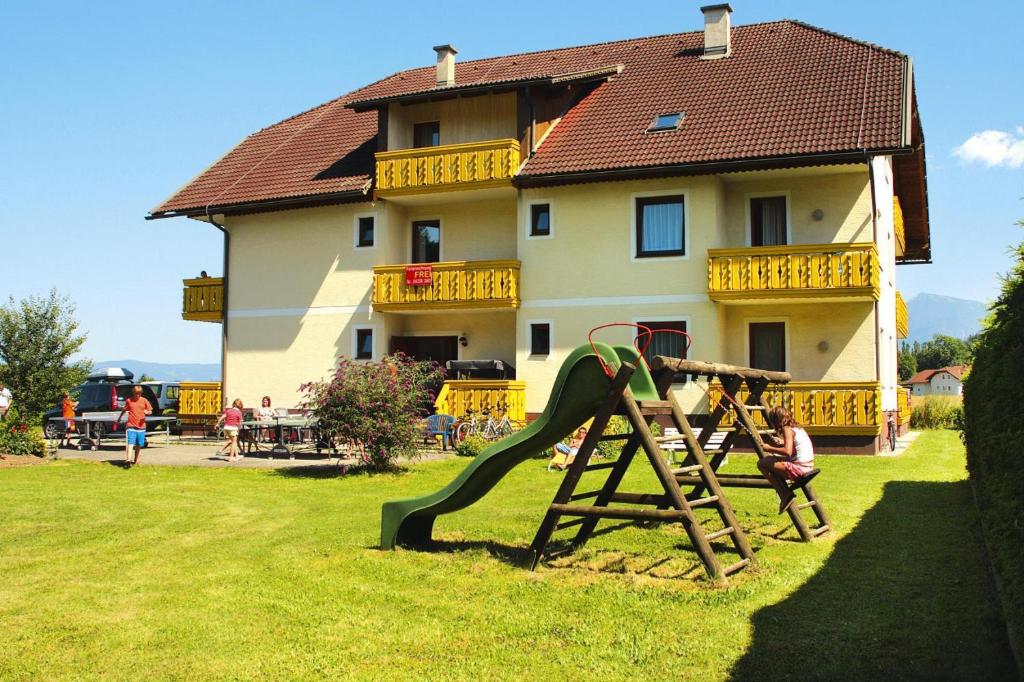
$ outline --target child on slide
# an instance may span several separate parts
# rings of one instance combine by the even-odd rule
[[[813,446],[807,433],[795,420],[786,408],[778,406],[769,411],[768,419],[775,432],[772,442],[764,442],[764,451],[770,454],[758,460],[758,468],[779,494],[780,500],[779,514],[785,511],[794,503],[795,495],[786,484],[786,480],[797,480],[809,474],[813,468],[814,460]]]

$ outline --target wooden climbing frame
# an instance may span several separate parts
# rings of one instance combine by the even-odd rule
[[[650,366],[660,396],[671,396],[671,387],[676,376],[705,377],[709,380],[717,378],[724,390],[714,405],[709,404],[709,416],[697,441],[703,456],[711,455],[710,468],[720,487],[736,487],[774,490],[770,482],[760,474],[719,474],[718,470],[739,436],[744,433],[748,435],[754,450],[759,458],[766,456],[762,436],[771,432],[758,429],[750,413],[756,411],[768,412],[770,407],[764,397],[764,392],[770,384],[787,384],[791,378],[789,374],[728,365],[701,362],[657,355]],[[803,492],[805,502],[791,504],[788,513],[800,537],[805,541],[810,541],[831,529],[831,523],[810,481],[820,473],[818,469],[813,469],[808,475],[788,484],[793,493]],[[713,498],[717,493],[705,485],[704,478],[687,472],[676,479],[683,486],[691,489],[686,498],[699,499],[707,491]],[[718,431],[724,417],[731,412],[735,415],[735,426],[725,430],[726,436],[715,450],[704,449],[712,435]],[[744,381],[750,392],[742,404],[734,398]],[[817,523],[812,528],[800,513],[811,508]],[[697,465],[699,461],[690,452],[684,462],[684,467]]]
[[[540,561],[554,533],[567,528],[577,528],[572,546],[579,549],[589,540],[601,518],[681,523],[710,577],[719,581],[749,565],[753,558],[753,551],[743,532],[707,458],[687,419],[670,390],[658,390],[662,400],[636,401],[628,386],[636,367],[625,361],[613,376],[604,402],[595,415],[591,427],[561,483],[532,543],[533,567]],[[653,493],[618,492],[618,488],[635,456],[641,448],[654,470],[663,490]],[[673,470],[666,461],[660,443],[683,440],[687,449],[687,465]],[[590,459],[599,441],[625,440],[618,460],[591,464]],[[729,537],[741,559],[724,567],[713,550],[712,541]],[[602,488],[582,493],[575,492],[584,472],[610,470]],[[669,415],[678,430],[678,436],[655,437],[650,426],[658,415]],[[722,528],[708,532],[693,511],[706,505],[717,510]],[[631,434],[604,434],[611,416],[624,415],[632,427]],[[702,492],[707,491],[708,495],[685,495],[678,482],[692,479],[700,482]],[[588,504],[577,504],[582,500],[593,500]]]

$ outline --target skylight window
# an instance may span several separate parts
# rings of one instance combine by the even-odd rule
[[[673,113],[658,114],[650,126],[647,131],[652,132],[672,131],[677,129],[679,124],[684,118],[684,112],[677,112]]]

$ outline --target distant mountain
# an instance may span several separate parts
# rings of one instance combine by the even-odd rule
[[[929,340],[936,334],[943,334],[963,339],[980,331],[981,321],[987,313],[987,305],[979,301],[955,298],[933,294],[922,293],[913,297],[907,302],[910,321],[910,329],[909,342],[918,341],[923,342]]]
[[[158,380],[169,381],[220,381],[220,363],[214,363],[204,364],[200,363],[182,364],[149,362],[137,360],[127,359],[125,360],[113,360],[94,363],[94,368],[101,369],[111,367],[123,367],[132,371],[136,379],[140,378],[144,373]]]

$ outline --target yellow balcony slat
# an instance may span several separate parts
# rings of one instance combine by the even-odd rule
[[[435,401],[435,407],[438,413],[452,415],[458,418],[465,416],[470,408],[478,414],[487,409],[496,410],[503,406],[507,410],[509,418],[514,421],[525,421],[525,381],[509,380],[451,380],[445,382]],[[496,412],[492,415],[498,420],[500,414]]]
[[[223,318],[223,278],[195,278],[183,280],[183,303],[182,316],[184,320],[221,322]]]
[[[512,138],[479,142],[382,152],[376,153],[376,187],[378,196],[392,196],[430,192],[511,186],[511,179],[517,171],[520,163],[520,150],[518,141]]]
[[[893,198],[894,224],[894,233],[896,244],[896,254],[899,258],[905,254],[906,241],[905,226],[904,217],[899,197],[894,195]]]
[[[907,305],[900,292],[896,290],[896,324],[897,338],[904,339],[908,338],[909,334],[909,313]]]
[[[897,389],[898,411],[898,422],[901,426],[910,421],[911,411],[911,388],[900,387]]]
[[[218,416],[221,410],[222,398],[222,388],[220,382],[181,382],[179,398],[179,414],[197,416]]]
[[[774,384],[763,394],[770,406],[782,405],[787,408],[798,422],[812,435],[878,435],[883,425],[881,389],[877,382],[792,382],[784,386]],[[712,384],[709,393],[712,408],[722,396],[721,384]],[[768,428],[764,413],[756,412],[751,415],[760,428]],[[726,427],[732,427],[735,421],[730,411],[721,424]],[[746,399],[748,392],[744,387],[734,397],[742,401]]]
[[[406,264],[374,267],[373,307],[385,311],[435,310],[463,308],[518,308],[520,303],[519,294],[519,282],[520,264],[519,260],[490,260],[486,261],[451,261],[432,264],[432,284],[428,286],[407,286],[405,280]]]
[[[752,301],[769,299],[824,298],[846,298],[860,300],[878,300],[880,273],[877,252],[872,243],[756,247],[729,249],[712,249],[708,251],[708,289],[710,299],[718,301]]]

